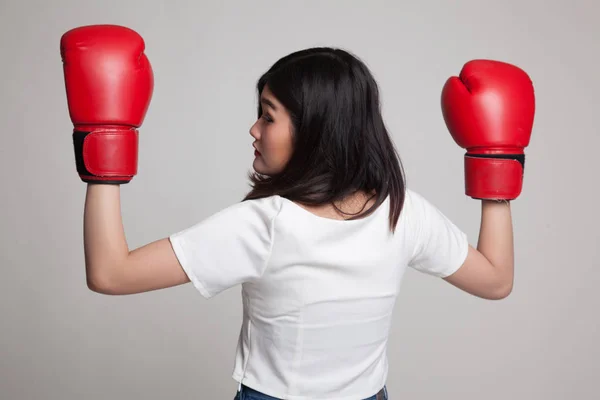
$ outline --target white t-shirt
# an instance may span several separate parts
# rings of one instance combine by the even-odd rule
[[[190,280],[205,298],[209,298],[237,284],[242,284],[243,318],[236,354],[233,379],[272,397],[299,400],[309,399],[352,400],[367,398],[378,392],[386,383],[388,371],[387,345],[393,308],[407,266],[438,277],[445,277],[455,272],[466,259],[468,248],[467,236],[434,206],[420,195],[407,189],[405,203],[394,235],[389,230],[389,198],[372,214],[362,219],[350,221],[329,219],[314,214],[285,198],[274,196],[237,203],[170,237],[175,252]]]

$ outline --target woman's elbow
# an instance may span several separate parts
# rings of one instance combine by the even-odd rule
[[[86,281],[88,289],[96,293],[108,295],[114,295],[119,294],[114,291],[114,286],[111,279],[109,277],[96,273],[92,273],[88,272],[86,276]]]
[[[509,283],[501,286],[491,294],[488,298],[490,300],[501,300],[507,298],[512,292],[513,288],[513,284],[514,283],[510,282]]]

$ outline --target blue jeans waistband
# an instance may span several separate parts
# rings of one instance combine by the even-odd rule
[[[257,391],[242,384],[240,389],[234,399],[235,400],[283,400],[265,394]],[[378,393],[372,396],[363,400],[388,400],[388,393],[385,385]]]

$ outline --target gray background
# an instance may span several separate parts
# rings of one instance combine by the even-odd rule
[[[261,73],[282,56],[299,49],[317,45],[339,46],[354,52],[368,64],[381,86],[384,116],[405,165],[409,186],[429,199],[468,234],[472,245],[477,243],[481,203],[463,195],[463,151],[455,145],[445,127],[439,105],[441,87],[449,75],[457,74],[465,61],[475,58],[490,58],[515,63],[527,71],[535,83],[537,107],[522,196],[513,203],[516,268],[514,293],[498,303],[475,298],[440,280],[409,270],[397,303],[389,346],[390,368],[388,387],[392,399],[598,399],[599,318],[598,205],[598,121],[600,6],[594,1],[545,1],[537,0],[360,2],[342,1],[111,1],[2,1],[0,8],[1,80],[0,106],[1,152],[0,399],[230,399],[238,387],[230,377],[241,316],[239,286],[207,302],[189,285],[131,296],[113,297],[91,293],[85,285],[82,227],[85,186],[76,174],[59,48],[60,34],[76,26],[100,23],[122,24],[137,30],[144,38],[155,76],[155,93],[140,135],[139,175],[122,189],[122,213],[130,250],[180,230],[241,199],[249,188],[245,177],[254,157],[249,129],[255,118],[254,84]]]

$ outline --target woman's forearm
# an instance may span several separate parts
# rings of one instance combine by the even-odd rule
[[[502,278],[506,285],[512,288],[514,273],[514,258],[513,235],[511,209],[509,202],[502,202],[482,200],[482,213],[480,230],[477,248],[490,262],[499,271]]]
[[[88,285],[93,286],[98,286],[106,284],[111,275],[111,270],[119,265],[129,254],[122,221],[120,199],[120,185],[102,184],[88,184],[86,198],[84,216],[84,246],[86,270]]]

